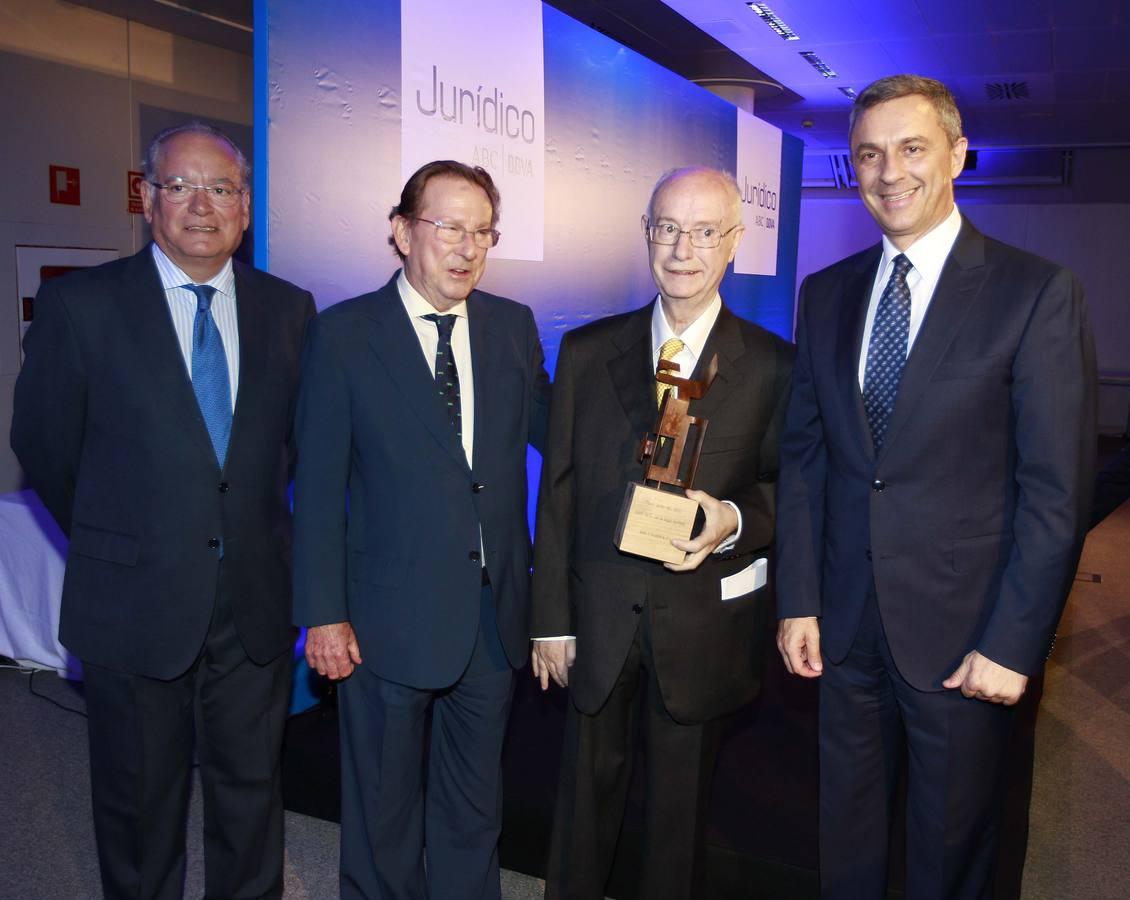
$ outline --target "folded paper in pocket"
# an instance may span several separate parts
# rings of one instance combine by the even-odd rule
[[[731,575],[721,579],[721,598],[723,602],[743,596],[764,586],[767,580],[767,558],[759,558],[745,568]]]

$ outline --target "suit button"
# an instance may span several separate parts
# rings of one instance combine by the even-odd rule
[[[230,485],[226,482],[221,482],[218,487],[219,493],[227,493],[230,489]]]
[[[638,604],[634,604],[632,607],[632,611],[638,615],[642,613],[643,609],[642,605]]]
[[[883,480],[876,479],[872,483],[872,490],[877,493],[881,492],[885,489],[886,485]]]
[[[481,561],[481,555],[479,551],[470,551],[468,555],[469,560],[477,563]]]
[[[472,486],[471,489],[473,493],[478,493],[482,491],[485,486],[484,484],[475,482]]]
[[[872,552],[869,548],[865,552],[866,559],[869,561],[873,560],[872,559]]]
[[[210,538],[208,541],[208,547],[214,550],[220,548],[220,540],[217,538]]]

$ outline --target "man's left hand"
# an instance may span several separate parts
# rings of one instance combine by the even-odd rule
[[[955,672],[943,682],[943,687],[950,689],[959,688],[965,697],[1011,706],[1018,702],[1026,689],[1028,677],[996,663],[974,650],[967,654]]]
[[[725,540],[738,529],[738,515],[730,505],[714,498],[704,492],[695,490],[686,490],[686,496],[700,504],[705,516],[704,526],[697,536],[689,540],[672,539],[671,543],[677,548],[686,551],[688,555],[682,564],[663,563],[667,569],[677,572],[693,571]]]

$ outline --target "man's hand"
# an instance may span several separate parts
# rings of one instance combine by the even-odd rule
[[[561,687],[568,687],[568,669],[574,665],[576,657],[576,638],[570,638],[561,640],[532,640],[531,663],[534,678],[540,681],[542,691],[547,690],[550,678]]]
[[[701,491],[687,489],[686,496],[700,504],[705,515],[705,521],[702,529],[698,535],[690,540],[672,539],[671,543],[677,548],[689,553],[682,564],[663,563],[667,569],[677,572],[693,571],[725,540],[737,530],[738,524],[737,512],[728,504],[720,501]]]
[[[818,617],[782,618],[779,623],[776,643],[788,673],[808,678],[819,677],[823,669],[820,647],[820,631]]]
[[[308,665],[320,674],[334,680],[344,679],[350,675],[356,666],[362,663],[358,642],[350,623],[343,622],[310,627],[307,631],[305,647],[305,655]]]
[[[1026,689],[1029,677],[1014,671],[996,663],[974,650],[967,654],[955,672],[943,682],[943,687],[950,689],[959,688],[965,697],[1011,706],[1018,702]]]

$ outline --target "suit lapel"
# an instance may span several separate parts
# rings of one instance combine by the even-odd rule
[[[726,408],[728,395],[736,388],[739,378],[751,376],[739,371],[737,361],[745,353],[746,349],[737,318],[723,305],[705,344],[691,377],[695,379],[704,379],[712,356],[717,352],[718,358],[717,377],[703,398],[691,402],[690,413],[695,416],[710,419],[716,410]],[[759,374],[762,370],[756,368],[752,371]]]
[[[858,369],[868,306],[882,247],[881,243],[864,255],[857,267],[844,285],[839,307],[835,367],[836,381],[847,420],[860,448],[869,456],[874,456],[874,447],[859,385]]]
[[[124,273],[119,294],[123,324],[131,333],[141,374],[161,400],[163,409],[170,418],[187,425],[186,430],[197,443],[201,452],[205,453],[215,462],[215,452],[194,392],[172,321],[165,294],[148,245],[134,256]]]
[[[624,412],[634,431],[641,435],[655,427],[656,413],[650,325],[653,306],[654,302],[629,315],[620,331],[612,339],[618,353],[606,363],[615,392]]]
[[[243,435],[261,404],[264,374],[267,370],[267,354],[266,337],[262,323],[268,321],[266,298],[253,288],[247,273],[240,264],[233,262],[239,335],[239,379],[227,459],[231,459],[241,443]]]
[[[368,313],[371,325],[367,337],[370,346],[404,400],[404,405],[413,412],[441,446],[464,468],[468,468],[466,456],[446,411],[436,397],[434,378],[421,352],[419,339],[400,298],[396,285],[397,274],[373,296]],[[478,372],[476,368],[476,401],[478,397]],[[472,356],[476,353],[472,336]],[[476,405],[476,422],[479,417]]]
[[[962,228],[944,267],[926,315],[907,360],[884,442],[882,457],[897,440],[899,431],[913,413],[935,369],[953,340],[985,281],[987,273],[984,263],[984,237],[964,220]]]
[[[468,322],[473,370],[474,396],[474,423],[473,462],[487,457],[490,439],[494,431],[489,425],[507,421],[513,414],[512,410],[495,412],[493,405],[496,393],[493,387],[498,370],[498,353],[490,350],[503,346],[506,336],[497,330],[497,323],[477,292],[473,291],[467,300]]]

